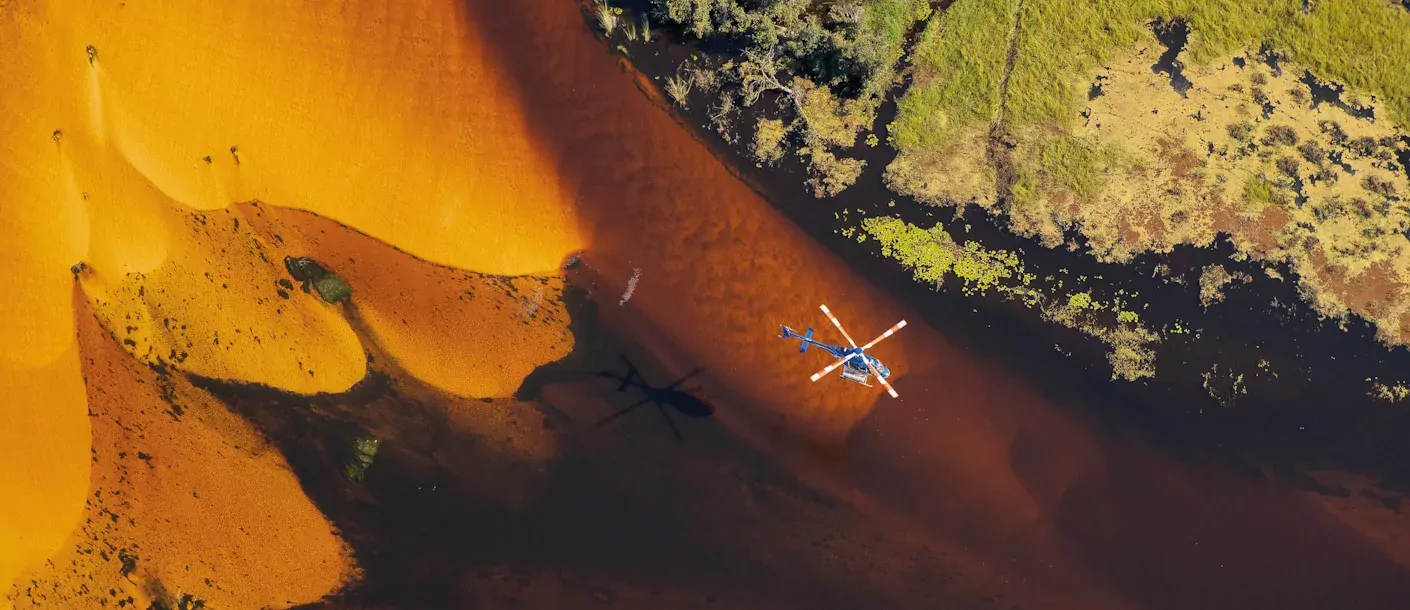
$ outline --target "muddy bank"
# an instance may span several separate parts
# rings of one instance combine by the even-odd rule
[[[774,336],[778,322],[816,320],[815,303],[826,302],[852,327],[880,330],[913,312],[878,292],[870,277],[821,247],[737,179],[665,113],[640,94],[637,83],[583,30],[583,16],[571,2],[545,2],[510,13],[473,4],[470,13],[515,77],[543,146],[560,157],[560,169],[580,200],[591,262],[600,272],[599,289],[621,332],[671,355],[677,375],[699,364],[712,371],[700,380],[716,395],[726,396],[719,418],[742,433],[764,439],[797,436],[823,448],[821,463],[890,505],[909,513],[925,532],[973,549],[1055,590],[1070,586],[1107,603],[1128,595],[1131,605],[1157,607],[1179,579],[1215,579],[1220,566],[1195,550],[1181,555],[1164,539],[1133,524],[1114,529],[1131,544],[1082,549],[1089,532],[1105,523],[1097,509],[1130,510],[1127,498],[1151,495],[1149,485],[1174,498],[1194,489],[1198,500],[1184,500],[1216,512],[1243,503],[1278,517],[1253,530],[1238,522],[1192,518],[1178,501],[1139,506],[1141,521],[1168,522],[1257,551],[1224,562],[1241,566],[1256,603],[1298,607],[1325,601],[1328,589],[1375,607],[1405,594],[1402,569],[1355,537],[1340,537],[1341,526],[1322,513],[1306,510],[1308,500],[1274,484],[1211,483],[1204,471],[1152,448],[1154,441],[1118,418],[1105,422],[1069,404],[1084,388],[1064,385],[1063,402],[1054,402],[1002,366],[950,341],[967,335],[913,322],[880,357],[894,369],[901,400],[866,401],[850,388],[797,382],[818,367],[801,361]],[[1135,557],[1147,557],[1146,545],[1160,550],[1148,560],[1152,569],[1167,570],[1172,580],[1131,590],[1106,584],[1122,581],[1120,567]],[[1313,585],[1273,557],[1292,557],[1334,575],[1331,584]],[[1220,608],[1221,591],[1192,590],[1183,600]],[[1111,477],[1115,460],[1136,462],[1134,476]],[[629,278],[640,276],[629,305],[617,305]],[[1358,565],[1353,577],[1340,565]]]

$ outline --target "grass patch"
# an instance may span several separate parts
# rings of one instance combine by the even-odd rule
[[[1058,185],[1085,201],[1096,197],[1106,176],[1105,169],[1119,159],[1118,153],[1109,147],[1085,142],[1073,137],[1063,135],[1048,139],[1041,152],[1041,164],[1044,172],[1052,184]]]
[[[1022,0],[1013,69],[1009,79],[1006,102],[1009,122],[1016,127],[1038,123],[1068,127],[1078,119],[1092,70],[1138,42],[1154,40],[1147,23],[1155,19],[1183,19],[1193,32],[1180,59],[1190,66],[1203,65],[1243,48],[1259,48],[1265,41],[1293,62],[1310,67],[1320,78],[1348,84],[1349,88],[1380,95],[1395,120],[1404,123],[1410,110],[1410,14],[1381,0],[1355,0],[1316,3],[1310,13],[1303,14],[1301,0],[1250,2],[1228,0]],[[902,152],[947,145],[947,135],[995,117],[1010,32],[1018,0],[957,0],[944,15],[932,21],[917,51],[918,84],[903,97],[893,132]]]
[[[902,152],[947,144],[950,136],[978,122],[987,122],[996,115],[999,107],[999,87],[1005,64],[1006,50],[1018,0],[998,0],[994,1],[958,0],[945,12],[931,20],[917,45],[914,62],[919,70],[913,85],[898,101],[899,113],[890,128],[894,143]]]

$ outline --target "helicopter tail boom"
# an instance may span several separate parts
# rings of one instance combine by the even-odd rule
[[[799,352],[806,352],[811,344],[815,343],[812,339],[814,335],[814,329],[810,328],[806,329],[805,333],[801,335],[797,333],[785,325],[781,325],[782,332],[781,338],[786,338],[799,339],[801,342]]]

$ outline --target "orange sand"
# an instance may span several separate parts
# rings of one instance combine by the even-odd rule
[[[424,382],[463,397],[508,397],[534,368],[570,353],[573,341],[561,300],[562,279],[552,276],[490,276],[430,264],[337,223],[306,212],[282,209],[266,205],[240,205],[238,211],[269,243],[279,241],[282,253],[313,257],[353,286],[354,294],[349,312],[367,335],[394,358],[401,369]]]
[[[0,589],[7,589],[12,578],[30,565],[41,561],[58,549],[80,518],[88,485],[89,422],[84,409],[83,381],[79,368],[79,345],[71,340],[68,349],[46,366],[26,366],[0,362],[0,388],[5,393],[0,411],[0,506]],[[0,608],[7,603],[0,599]]]
[[[52,61],[84,79],[85,85],[50,94],[83,98],[93,133],[162,192],[190,206],[212,209],[251,199],[311,210],[348,224],[431,261],[491,273],[517,274],[553,269],[579,242],[565,196],[554,175],[555,158],[542,156],[525,141],[525,118],[503,88],[504,76],[488,64],[455,3],[434,0],[282,1],[243,5],[184,3],[159,5],[88,0],[64,0],[49,8],[47,33],[56,51]],[[84,48],[95,47],[99,56],[90,68]]]
[[[73,346],[73,323],[68,304],[72,288],[67,269],[87,252],[87,213],[52,134],[64,124],[61,118],[76,108],[66,96],[53,96],[53,91],[66,89],[64,80],[45,68],[53,62],[52,52],[34,21],[43,18],[31,9],[8,3],[0,6],[0,36],[8,49],[0,67],[0,150],[0,236],[0,281],[6,295],[0,302],[0,360],[38,366],[54,361]]]
[[[78,324],[93,423],[93,473],[85,519],[63,549],[44,565],[17,579],[11,594],[19,607],[96,607],[104,599],[111,608],[118,600],[131,598],[144,609],[153,595],[164,595],[168,603],[188,593],[216,608],[281,607],[316,600],[336,587],[350,570],[347,550],[303,492],[281,455],[272,450],[250,425],[178,375],[162,376],[133,358],[81,307]],[[119,553],[136,556],[135,570],[124,577]]]
[[[83,287],[103,325],[116,334],[126,349],[138,359],[151,363],[164,362],[202,376],[257,382],[301,393],[345,391],[365,375],[365,355],[356,335],[343,318],[340,306],[326,303],[317,295],[286,289],[281,297],[279,280],[288,280],[281,243],[255,233],[242,210],[190,211],[172,203],[157,214],[172,239],[166,261],[151,271],[116,277],[97,268],[80,275]]]
[[[0,359],[7,396],[29,397],[53,411],[49,421],[35,422],[38,412],[18,400],[0,414],[23,439],[46,426],[59,426],[40,453],[26,440],[0,447],[0,461],[32,466],[39,457],[80,455],[88,439],[64,422],[81,419],[74,385],[58,381],[30,388],[29,380],[61,376],[62,362],[74,362],[70,266],[84,260],[83,287],[96,312],[133,355],[148,362],[165,361],[195,373],[264,383],[298,392],[337,391],[363,376],[362,350],[336,308],[300,293],[278,298],[274,281],[283,274],[279,257],[258,258],[276,244],[263,244],[224,210],[197,217],[182,208],[211,209],[254,198],[320,211],[431,260],[486,272],[519,273],[552,269],[581,243],[553,170],[556,160],[539,154],[525,142],[523,116],[502,89],[454,3],[286,3],[242,8],[74,0],[46,4],[0,3],[0,35],[8,49],[0,68],[0,228],[8,238],[0,242],[0,280],[12,296],[0,302]],[[34,514],[54,521],[72,513],[87,478],[57,457],[52,468],[17,468],[24,478],[0,485],[4,498],[33,497],[30,478],[38,475],[49,499],[17,503],[6,527],[27,527]],[[516,363],[501,377],[456,378],[464,350],[444,340],[421,360],[404,355],[403,363],[443,385],[467,393],[504,394],[537,355]],[[0,581],[57,540],[58,522],[0,554]],[[406,355],[421,338],[383,329],[379,339]],[[372,326],[387,325],[398,306],[368,304]],[[444,320],[430,333],[465,341],[466,334],[447,334]],[[567,345],[528,349],[547,358]]]

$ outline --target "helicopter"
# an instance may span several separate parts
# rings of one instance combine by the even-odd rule
[[[814,328],[807,328],[804,334],[799,334],[785,325],[781,325],[782,331],[781,338],[790,339],[799,339],[801,343],[800,352],[806,352],[810,345],[814,345],[827,351],[839,360],[811,376],[813,383],[838,367],[842,367],[841,378],[868,387],[873,387],[866,381],[873,375],[893,398],[899,398],[898,394],[886,380],[891,372],[877,358],[863,353],[867,350],[907,325],[906,321],[902,320],[864,346],[857,346],[827,306],[823,304],[820,309],[840,331],[851,347],[832,346],[813,340]]]
[[[703,371],[703,368],[698,368],[672,383],[661,387],[651,386],[645,383],[634,364],[624,356],[620,356],[627,366],[627,373],[620,377],[604,371],[593,375],[620,381],[617,392],[625,392],[630,387],[640,389],[645,396],[642,400],[632,404],[597,422],[599,427],[627,413],[648,402],[654,403],[678,440],[685,440],[664,407],[670,406],[680,413],[692,418],[703,418],[711,416],[714,411],[712,406],[686,391],[675,388],[690,378]]]

